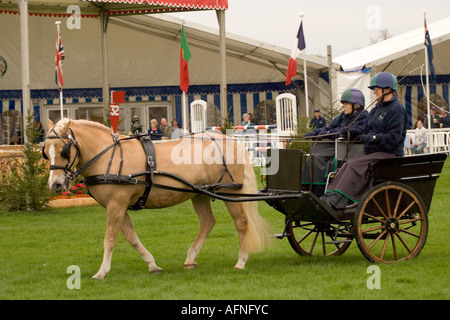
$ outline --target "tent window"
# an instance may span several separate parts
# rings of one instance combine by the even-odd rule
[[[254,123],[260,125],[269,125],[276,124],[276,105],[275,100],[267,99],[268,100],[264,100],[257,104],[254,108]]]
[[[23,144],[23,139],[22,135],[23,129],[23,125],[22,112],[15,110],[7,110],[1,113],[0,120],[0,144],[11,145],[16,144]]]

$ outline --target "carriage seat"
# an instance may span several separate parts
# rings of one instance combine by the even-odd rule
[[[442,170],[445,161],[448,155],[442,153],[440,154],[426,154],[392,158],[383,159],[369,163],[367,174],[370,181],[375,185],[385,182],[394,181],[402,183],[409,186],[419,194],[428,210],[431,204],[433,193],[437,179]]]
[[[424,154],[420,155],[416,155],[404,157],[388,158],[375,161],[369,164],[368,171],[368,176],[369,180],[378,183],[390,180],[406,180],[436,177],[440,174],[447,156],[446,154]]]

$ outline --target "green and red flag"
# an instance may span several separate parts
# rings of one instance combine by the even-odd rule
[[[181,31],[181,39],[180,62],[180,87],[182,91],[187,92],[190,84],[189,78],[188,61],[189,61],[191,57],[191,53],[189,47],[184,30],[184,26],[182,24]]]

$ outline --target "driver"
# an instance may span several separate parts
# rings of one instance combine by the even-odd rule
[[[366,176],[368,164],[373,161],[390,157],[403,156],[403,152],[404,142],[408,125],[408,118],[405,107],[398,100],[396,94],[398,87],[397,79],[393,74],[386,72],[382,72],[372,76],[369,88],[372,89],[378,102],[370,113],[365,133],[359,136],[360,140],[365,143],[364,147],[364,151],[350,159],[340,168],[325,194],[321,198],[337,210],[344,209],[347,205],[360,202],[364,194],[370,188],[370,183]]]

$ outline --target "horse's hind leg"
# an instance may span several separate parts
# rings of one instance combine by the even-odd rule
[[[157,266],[154,258],[149,252],[142,244],[139,239],[136,233],[128,213],[126,213],[122,222],[121,230],[124,236],[130,244],[132,246],[136,249],[143,259],[147,264],[149,268],[149,272],[160,272],[163,270]]]
[[[234,221],[235,226],[239,236],[239,256],[237,264],[235,266],[236,269],[244,269],[249,255],[247,250],[244,244],[246,234],[248,230],[248,220],[245,214],[244,210],[244,206],[242,202],[225,202],[226,205]]]
[[[122,224],[123,219],[126,212],[126,208],[121,208],[116,204],[110,203],[107,208],[107,224],[105,236],[104,241],[104,254],[102,264],[99,270],[93,277],[95,279],[103,279],[106,274],[110,271],[112,254],[117,238],[118,233]]]
[[[204,195],[200,195],[192,198],[192,202],[195,210],[199,218],[200,225],[200,229],[198,234],[195,240],[188,251],[187,257],[183,266],[187,269],[193,268],[197,266],[195,260],[204,242],[215,224],[215,219],[212,212],[210,202],[210,198]]]

